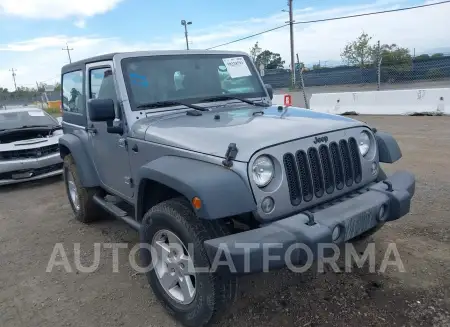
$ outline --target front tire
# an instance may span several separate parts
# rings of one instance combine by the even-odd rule
[[[69,202],[71,206],[76,219],[83,223],[89,223],[97,220],[105,213],[99,206],[94,203],[93,196],[101,191],[97,188],[87,188],[82,186],[72,154],[69,154],[64,157],[64,162],[63,173],[65,186]]]
[[[208,325],[218,319],[234,301],[237,295],[237,278],[229,274],[220,274],[213,272],[205,272],[204,268],[210,268],[210,263],[202,242],[208,239],[224,236],[228,234],[227,226],[223,222],[199,220],[194,213],[189,203],[180,197],[160,203],[149,210],[144,216],[140,233],[141,243],[152,244],[153,254],[147,249],[142,249],[140,254],[142,263],[146,268],[153,263],[152,268],[147,274],[147,278],[156,296],[169,313],[187,327],[199,327]],[[203,271],[187,272],[183,268],[190,262],[197,269],[203,267]],[[177,251],[171,252],[171,243],[181,243]],[[167,255],[165,262],[160,257],[161,247]],[[187,296],[177,296],[183,293]],[[180,269],[180,262],[184,264]],[[180,292],[176,292],[179,286]],[[184,293],[182,287],[186,288]]]

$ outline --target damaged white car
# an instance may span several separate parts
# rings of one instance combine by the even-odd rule
[[[62,161],[59,151],[59,138],[63,135],[60,121],[38,108],[28,107],[18,107],[16,108],[0,108],[0,186],[10,184],[26,181],[35,180],[57,175],[62,174]]]

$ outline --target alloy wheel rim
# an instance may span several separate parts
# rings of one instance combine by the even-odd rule
[[[77,211],[80,209],[79,198],[77,189],[72,173],[68,172],[67,180],[67,184],[70,198],[73,205]]]
[[[153,266],[158,280],[164,290],[172,299],[181,304],[187,305],[193,301],[196,293],[196,277],[194,271],[194,267],[192,259],[183,242],[172,232],[168,230],[159,230],[154,236],[152,241],[153,261]]]

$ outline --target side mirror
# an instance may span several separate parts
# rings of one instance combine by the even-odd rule
[[[269,84],[265,84],[265,87],[268,93],[271,100],[273,99],[273,89],[271,85]]]
[[[90,120],[94,122],[111,121],[115,119],[115,107],[113,99],[90,99],[88,102],[88,109]]]

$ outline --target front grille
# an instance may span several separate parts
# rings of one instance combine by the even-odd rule
[[[58,143],[53,145],[45,146],[37,148],[21,150],[16,150],[6,151],[0,152],[0,159],[7,160],[29,159],[33,159],[42,157],[50,155],[59,152],[59,147]]]
[[[303,202],[308,202],[314,198],[320,198],[327,194],[331,194],[337,190],[341,190],[345,187],[350,187],[361,182],[362,178],[362,169],[357,141],[353,138],[346,140],[341,140],[338,142],[332,142],[328,145],[322,145],[317,148],[311,147],[305,151],[299,150],[295,153],[286,153],[283,158],[291,203],[292,205],[297,206]]]
[[[6,180],[15,179],[13,175],[24,173],[31,173],[31,174],[30,178],[46,174],[55,171],[59,170],[63,168],[63,163],[60,163],[48,166],[34,169],[23,170],[11,171],[13,172],[0,173],[0,180]]]

